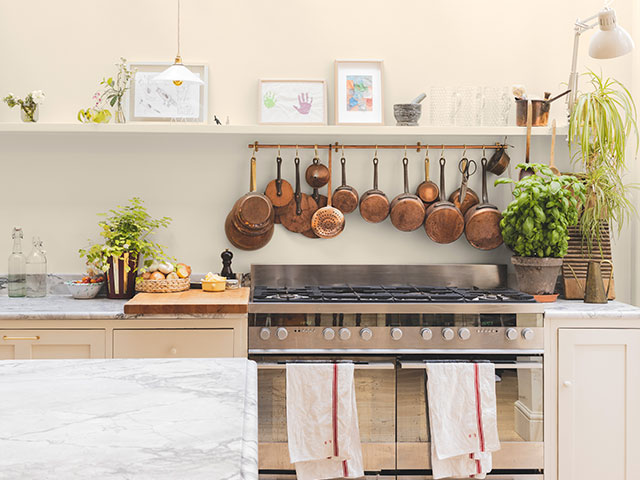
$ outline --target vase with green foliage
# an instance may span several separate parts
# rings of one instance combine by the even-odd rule
[[[167,227],[172,220],[168,217],[163,217],[155,219],[148,213],[140,198],[135,197],[130,200],[129,205],[117,207],[99,215],[105,217],[99,224],[104,241],[79,250],[81,257],[85,257],[87,261],[93,268],[107,273],[108,298],[131,298],[135,292],[135,273],[138,267],[140,257],[146,258],[149,264],[154,260],[170,260],[165,254],[163,246],[151,240],[151,236],[160,228]]]
[[[562,264],[562,258],[566,255],[568,248],[568,227],[576,224],[578,220],[579,206],[585,199],[585,186],[579,179],[570,175],[556,176],[548,166],[540,164],[519,164],[518,168],[528,168],[536,174],[527,176],[517,182],[509,178],[496,179],[496,184],[514,184],[513,194],[514,198],[503,213],[500,225],[504,243],[515,253],[512,258],[520,290],[534,295],[554,293],[555,284]]]
[[[593,245],[601,246],[601,231],[602,221],[616,225],[619,233],[631,216],[637,213],[631,197],[631,190],[637,186],[624,182],[627,171],[627,153],[628,141],[634,136],[637,151],[638,130],[636,122],[636,106],[628,89],[618,81],[590,71],[584,74],[589,80],[590,91],[579,93],[570,115],[568,137],[574,163],[579,164],[584,172],[576,174],[586,185],[586,200],[582,207],[580,215],[580,229],[586,254],[591,257]]]

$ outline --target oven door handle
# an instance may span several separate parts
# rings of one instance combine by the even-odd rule
[[[354,363],[354,369],[359,370],[390,370],[395,369],[396,365],[392,362],[374,362],[370,363]],[[258,362],[257,365],[259,370],[267,369],[278,370],[285,369],[287,364],[286,362]],[[316,362],[321,364],[328,363],[332,363],[330,362]],[[289,362],[293,364],[296,362]]]
[[[543,369],[543,364],[539,362],[511,362],[507,363],[494,363],[496,369]],[[410,361],[400,361],[399,364],[401,369],[425,369],[428,362]],[[466,363],[470,363],[467,361],[461,360],[461,362]]]

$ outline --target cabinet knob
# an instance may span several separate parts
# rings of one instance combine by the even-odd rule
[[[567,388],[571,387],[572,386],[572,382],[570,380],[566,380],[563,382],[563,386]]]
[[[170,350],[170,354],[172,355],[176,355],[177,353],[177,348],[173,347]]]

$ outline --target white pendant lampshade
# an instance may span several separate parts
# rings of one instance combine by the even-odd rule
[[[184,84],[182,83],[203,85],[204,83],[202,79],[183,65],[180,57],[176,57],[176,60],[174,64],[154,77],[154,80],[158,81],[169,81],[178,86]]]
[[[634,43],[630,35],[621,27],[617,24],[615,11],[611,9],[605,8],[599,12],[598,17],[599,29],[592,37],[589,48],[589,55],[594,58],[599,59],[608,59],[621,56],[631,52],[634,47]]]
[[[154,80],[166,81],[171,82],[178,86],[184,84],[182,83],[203,85],[204,81],[182,64],[182,59],[180,53],[180,0],[178,0],[177,31],[177,54],[173,65],[168,68],[154,77]]]

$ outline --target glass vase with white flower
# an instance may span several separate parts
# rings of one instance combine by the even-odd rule
[[[19,105],[21,109],[21,118],[23,122],[32,123],[37,122],[39,115],[39,106],[44,102],[45,96],[44,92],[41,90],[34,90],[26,95],[24,99],[18,98],[12,93],[10,93],[2,99],[11,108]]]

